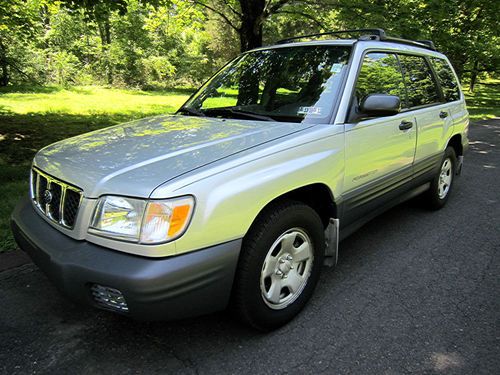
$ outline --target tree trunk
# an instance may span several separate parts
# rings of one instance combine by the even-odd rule
[[[10,80],[9,72],[8,68],[8,64],[2,58],[1,63],[1,69],[0,86],[4,87],[8,85]]]
[[[113,78],[112,69],[109,57],[109,49],[111,42],[111,35],[109,19],[109,13],[103,17],[95,17],[96,22],[98,26],[101,43],[101,48],[104,58],[104,65],[107,82],[110,86],[113,82]]]
[[[4,87],[8,85],[10,80],[8,62],[6,54],[6,50],[2,41],[0,39],[0,67],[1,71],[0,80],[0,86]]]
[[[475,60],[471,74],[470,84],[469,88],[469,92],[471,92],[471,94],[474,90],[474,87],[477,81],[478,73],[479,61],[477,60]]]
[[[264,20],[265,0],[240,0],[241,9],[242,13],[241,26],[239,30],[240,42],[240,47],[241,53],[251,49],[261,47],[263,38],[262,39],[263,30],[262,25]]]
[[[109,60],[109,50],[111,43],[111,35],[110,28],[109,17],[105,20],[104,25],[104,33],[106,45],[106,54],[107,60],[106,58],[107,63],[106,65],[107,81],[110,86],[113,82],[113,74],[111,64]]]
[[[256,34],[255,31],[255,20],[249,19],[243,19],[239,33],[240,35],[240,51],[243,52],[256,48],[261,47],[262,45],[262,24],[258,29]]]

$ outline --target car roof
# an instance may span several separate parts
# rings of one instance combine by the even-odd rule
[[[375,49],[388,50],[396,52],[416,53],[422,55],[432,56],[446,59],[446,56],[439,52],[429,49],[412,45],[389,41],[371,40],[347,39],[326,39],[322,40],[317,40],[298,42],[293,42],[280,44],[276,44],[253,49],[247,52],[263,50],[298,47],[309,46],[329,45],[334,46],[355,46],[364,50],[370,50]]]

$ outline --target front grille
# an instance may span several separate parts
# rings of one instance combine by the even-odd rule
[[[81,193],[67,188],[65,198],[66,198],[65,203],[63,206],[63,214],[65,223],[69,226],[73,227],[76,220],[81,198]]]
[[[55,183],[51,183],[50,190],[52,194],[52,200],[49,206],[49,211],[50,215],[54,220],[59,221],[62,216],[60,210],[62,194],[62,189],[61,185]]]
[[[79,189],[54,178],[36,169],[32,169],[31,180],[31,196],[37,208],[50,219],[64,227],[72,229],[76,221],[77,216],[82,197],[82,191]]]

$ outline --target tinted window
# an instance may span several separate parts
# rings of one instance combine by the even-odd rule
[[[398,60],[394,54],[380,53],[366,53],[357,81],[355,93],[356,100],[358,105],[367,95],[374,94],[387,94],[399,96],[403,107],[405,102],[405,90],[403,82],[401,69]]]
[[[432,63],[436,72],[440,84],[443,92],[444,97],[447,102],[455,101],[460,99],[460,94],[458,82],[457,82],[452,70],[448,63],[444,60],[439,58],[431,58]]]
[[[403,71],[404,78],[407,91],[409,106],[412,107],[430,104],[439,102],[439,98],[438,89],[429,66],[424,58],[419,56],[399,55],[399,57]]]

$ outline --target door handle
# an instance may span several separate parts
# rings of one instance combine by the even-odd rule
[[[407,130],[412,128],[413,126],[413,122],[409,121],[402,121],[399,126],[399,129],[402,130]]]
[[[446,119],[444,118],[448,117],[448,112],[444,111],[442,111],[439,113],[439,117],[442,119]]]

